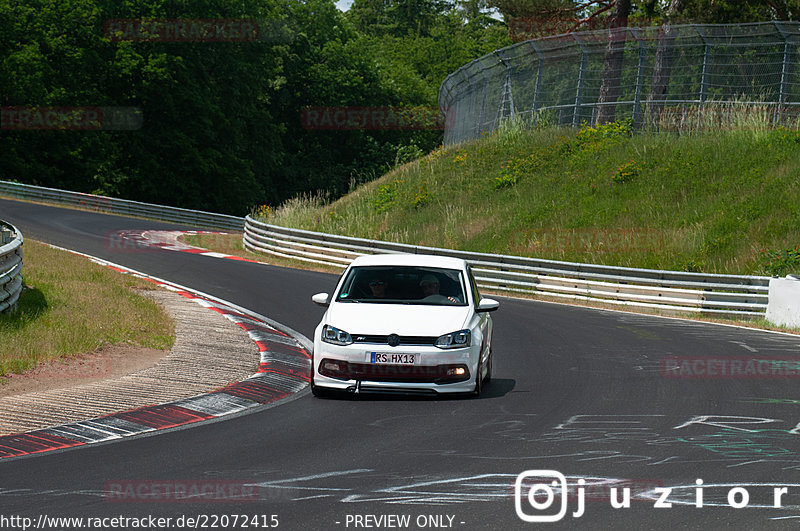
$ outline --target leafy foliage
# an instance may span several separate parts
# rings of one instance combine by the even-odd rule
[[[350,190],[352,184],[376,177],[394,166],[418,157],[441,143],[441,130],[309,130],[301,123],[302,110],[309,107],[437,107],[437,90],[443,78],[462,64],[506,43],[503,25],[485,26],[479,9],[462,9],[442,0],[410,0],[402,2],[359,2],[383,7],[379,17],[358,17],[358,8],[345,15],[329,0],[203,0],[188,3],[178,0],[86,0],[13,2],[0,0],[0,103],[3,107],[80,106],[134,107],[143,110],[143,126],[138,130],[64,130],[4,131],[0,138],[0,178],[47,186],[165,204],[243,215],[255,204],[275,205],[303,193],[318,191],[335,198]],[[143,41],[113,39],[106,31],[109,20],[249,19],[258,21],[261,30],[258,41],[229,42]]]
[[[621,164],[614,172],[611,177],[611,182],[615,184],[621,184],[629,182],[638,177],[641,171],[640,165],[635,160],[631,159],[630,160]]]
[[[387,211],[394,203],[398,195],[398,188],[401,182],[397,180],[392,181],[392,182],[378,186],[377,194],[373,201],[373,205],[378,212],[382,213]]]
[[[782,250],[762,250],[763,269],[766,274],[773,276],[782,276],[793,273],[800,274],[800,244],[794,247]]]

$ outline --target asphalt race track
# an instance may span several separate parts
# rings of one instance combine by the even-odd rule
[[[291,529],[525,529],[537,526],[518,517],[515,496],[520,490],[519,508],[527,519],[559,518],[563,500],[566,514],[553,528],[785,528],[800,522],[800,377],[786,360],[800,359],[800,337],[678,320],[503,298],[495,315],[494,378],[480,399],[437,400],[400,398],[314,399],[306,390],[293,400],[246,415],[137,438],[0,462],[0,529],[20,529],[23,517],[45,529],[74,529],[77,525],[54,524],[42,517],[107,518],[94,523],[134,525],[128,518],[171,519],[187,528],[270,528]],[[0,200],[0,217],[16,225],[26,237],[91,254],[215,296],[267,316],[310,337],[323,311],[309,300],[312,294],[333,289],[336,276],[161,250],[120,251],[109,244],[109,232],[131,229],[189,230],[197,228]],[[565,476],[570,495],[562,499],[562,489],[535,488],[534,506],[528,496],[533,485],[555,479],[532,475],[515,488],[518,475],[527,470],[553,470]],[[199,502],[177,500],[167,492],[188,485],[215,485],[218,491]],[[747,373],[743,368],[733,378],[712,373],[710,358],[723,367],[754,367],[768,359],[777,372]],[[612,508],[611,486],[621,500],[626,486],[631,494],[630,507]]]

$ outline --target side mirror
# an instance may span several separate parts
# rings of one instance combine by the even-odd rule
[[[312,296],[312,301],[318,305],[327,307],[329,304],[329,293],[318,293]]]
[[[491,299],[482,297],[476,310],[478,312],[490,312],[494,311],[498,309],[500,304],[498,301]]]

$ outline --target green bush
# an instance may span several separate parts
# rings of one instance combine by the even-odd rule
[[[618,167],[613,174],[611,178],[611,181],[616,184],[620,184],[629,182],[640,175],[640,167],[638,163],[632,159]]]
[[[795,247],[780,251],[768,250],[762,250],[763,268],[764,272],[771,276],[783,276],[793,273],[800,273],[800,244]]]
[[[395,180],[390,183],[378,186],[377,195],[373,201],[373,205],[377,211],[382,213],[387,211],[393,204],[397,196],[397,192],[400,182],[399,180]]]

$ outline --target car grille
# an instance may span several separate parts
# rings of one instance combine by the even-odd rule
[[[433,346],[437,338],[438,337],[420,336],[399,336],[399,345],[414,346]],[[350,334],[354,342],[354,343],[375,344],[389,344],[388,340],[389,336],[385,335]]]

